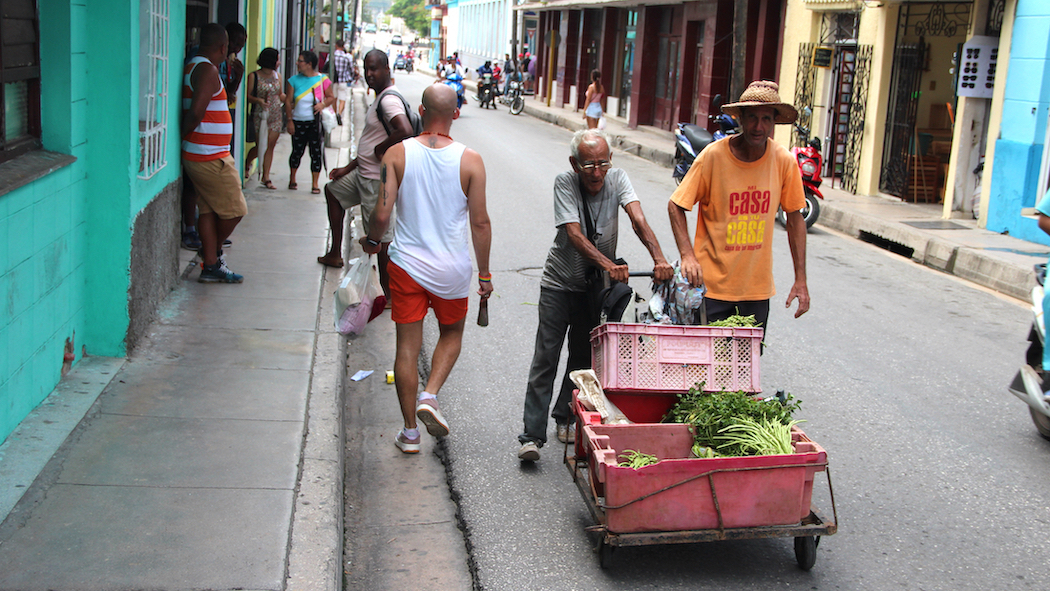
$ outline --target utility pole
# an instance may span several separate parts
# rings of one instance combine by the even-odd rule
[[[736,102],[746,86],[745,77],[747,42],[747,25],[749,0],[735,0],[734,9],[734,23],[730,88],[730,95],[725,102]]]

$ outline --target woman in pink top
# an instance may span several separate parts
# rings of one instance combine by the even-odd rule
[[[604,89],[601,83],[601,73],[597,70],[593,70],[591,74],[592,83],[588,87],[585,100],[586,107],[584,117],[587,122],[587,126],[592,129],[597,128],[600,120],[603,114],[603,107]]]

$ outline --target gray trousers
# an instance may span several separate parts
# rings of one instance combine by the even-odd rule
[[[550,414],[558,424],[569,423],[572,416],[570,405],[572,393],[575,386],[569,378],[570,371],[591,367],[589,333],[598,322],[589,311],[587,296],[582,292],[567,292],[541,288],[538,309],[539,320],[536,337],[535,351],[530,370],[524,405],[524,431],[518,438],[522,444],[531,441],[542,447],[547,439],[547,415],[551,400],[561,352],[567,330],[569,339],[567,363],[558,397]]]

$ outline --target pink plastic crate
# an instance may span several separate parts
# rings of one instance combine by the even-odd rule
[[[736,391],[761,392],[759,362],[763,330],[759,328],[746,328],[617,323],[605,323],[591,331],[592,366],[604,390],[637,391],[685,391],[703,382],[705,391]]]
[[[826,452],[797,428],[793,429],[795,454],[703,459],[691,457],[693,437],[687,424],[606,425],[590,424],[582,427],[589,457],[593,490],[604,499],[606,526],[613,533],[715,529],[719,527],[712,486],[716,494],[725,528],[793,525],[798,523],[810,513],[814,474],[826,468]],[[629,449],[653,455],[661,459],[659,463],[639,469],[618,467],[619,454]]]

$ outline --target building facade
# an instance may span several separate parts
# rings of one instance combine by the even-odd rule
[[[285,57],[313,39],[313,24],[308,17],[317,4],[301,0],[4,0],[0,37],[3,50],[0,91],[4,112],[0,141],[0,443],[55,388],[63,374],[85,355],[124,357],[134,347],[155,316],[157,308],[178,281],[182,182],[180,158],[181,90],[184,58],[199,38],[200,27],[209,22],[241,22],[248,29],[248,43],[241,58],[250,72],[261,47],[277,47]],[[236,159],[243,164],[244,96],[239,92],[234,141]]]

